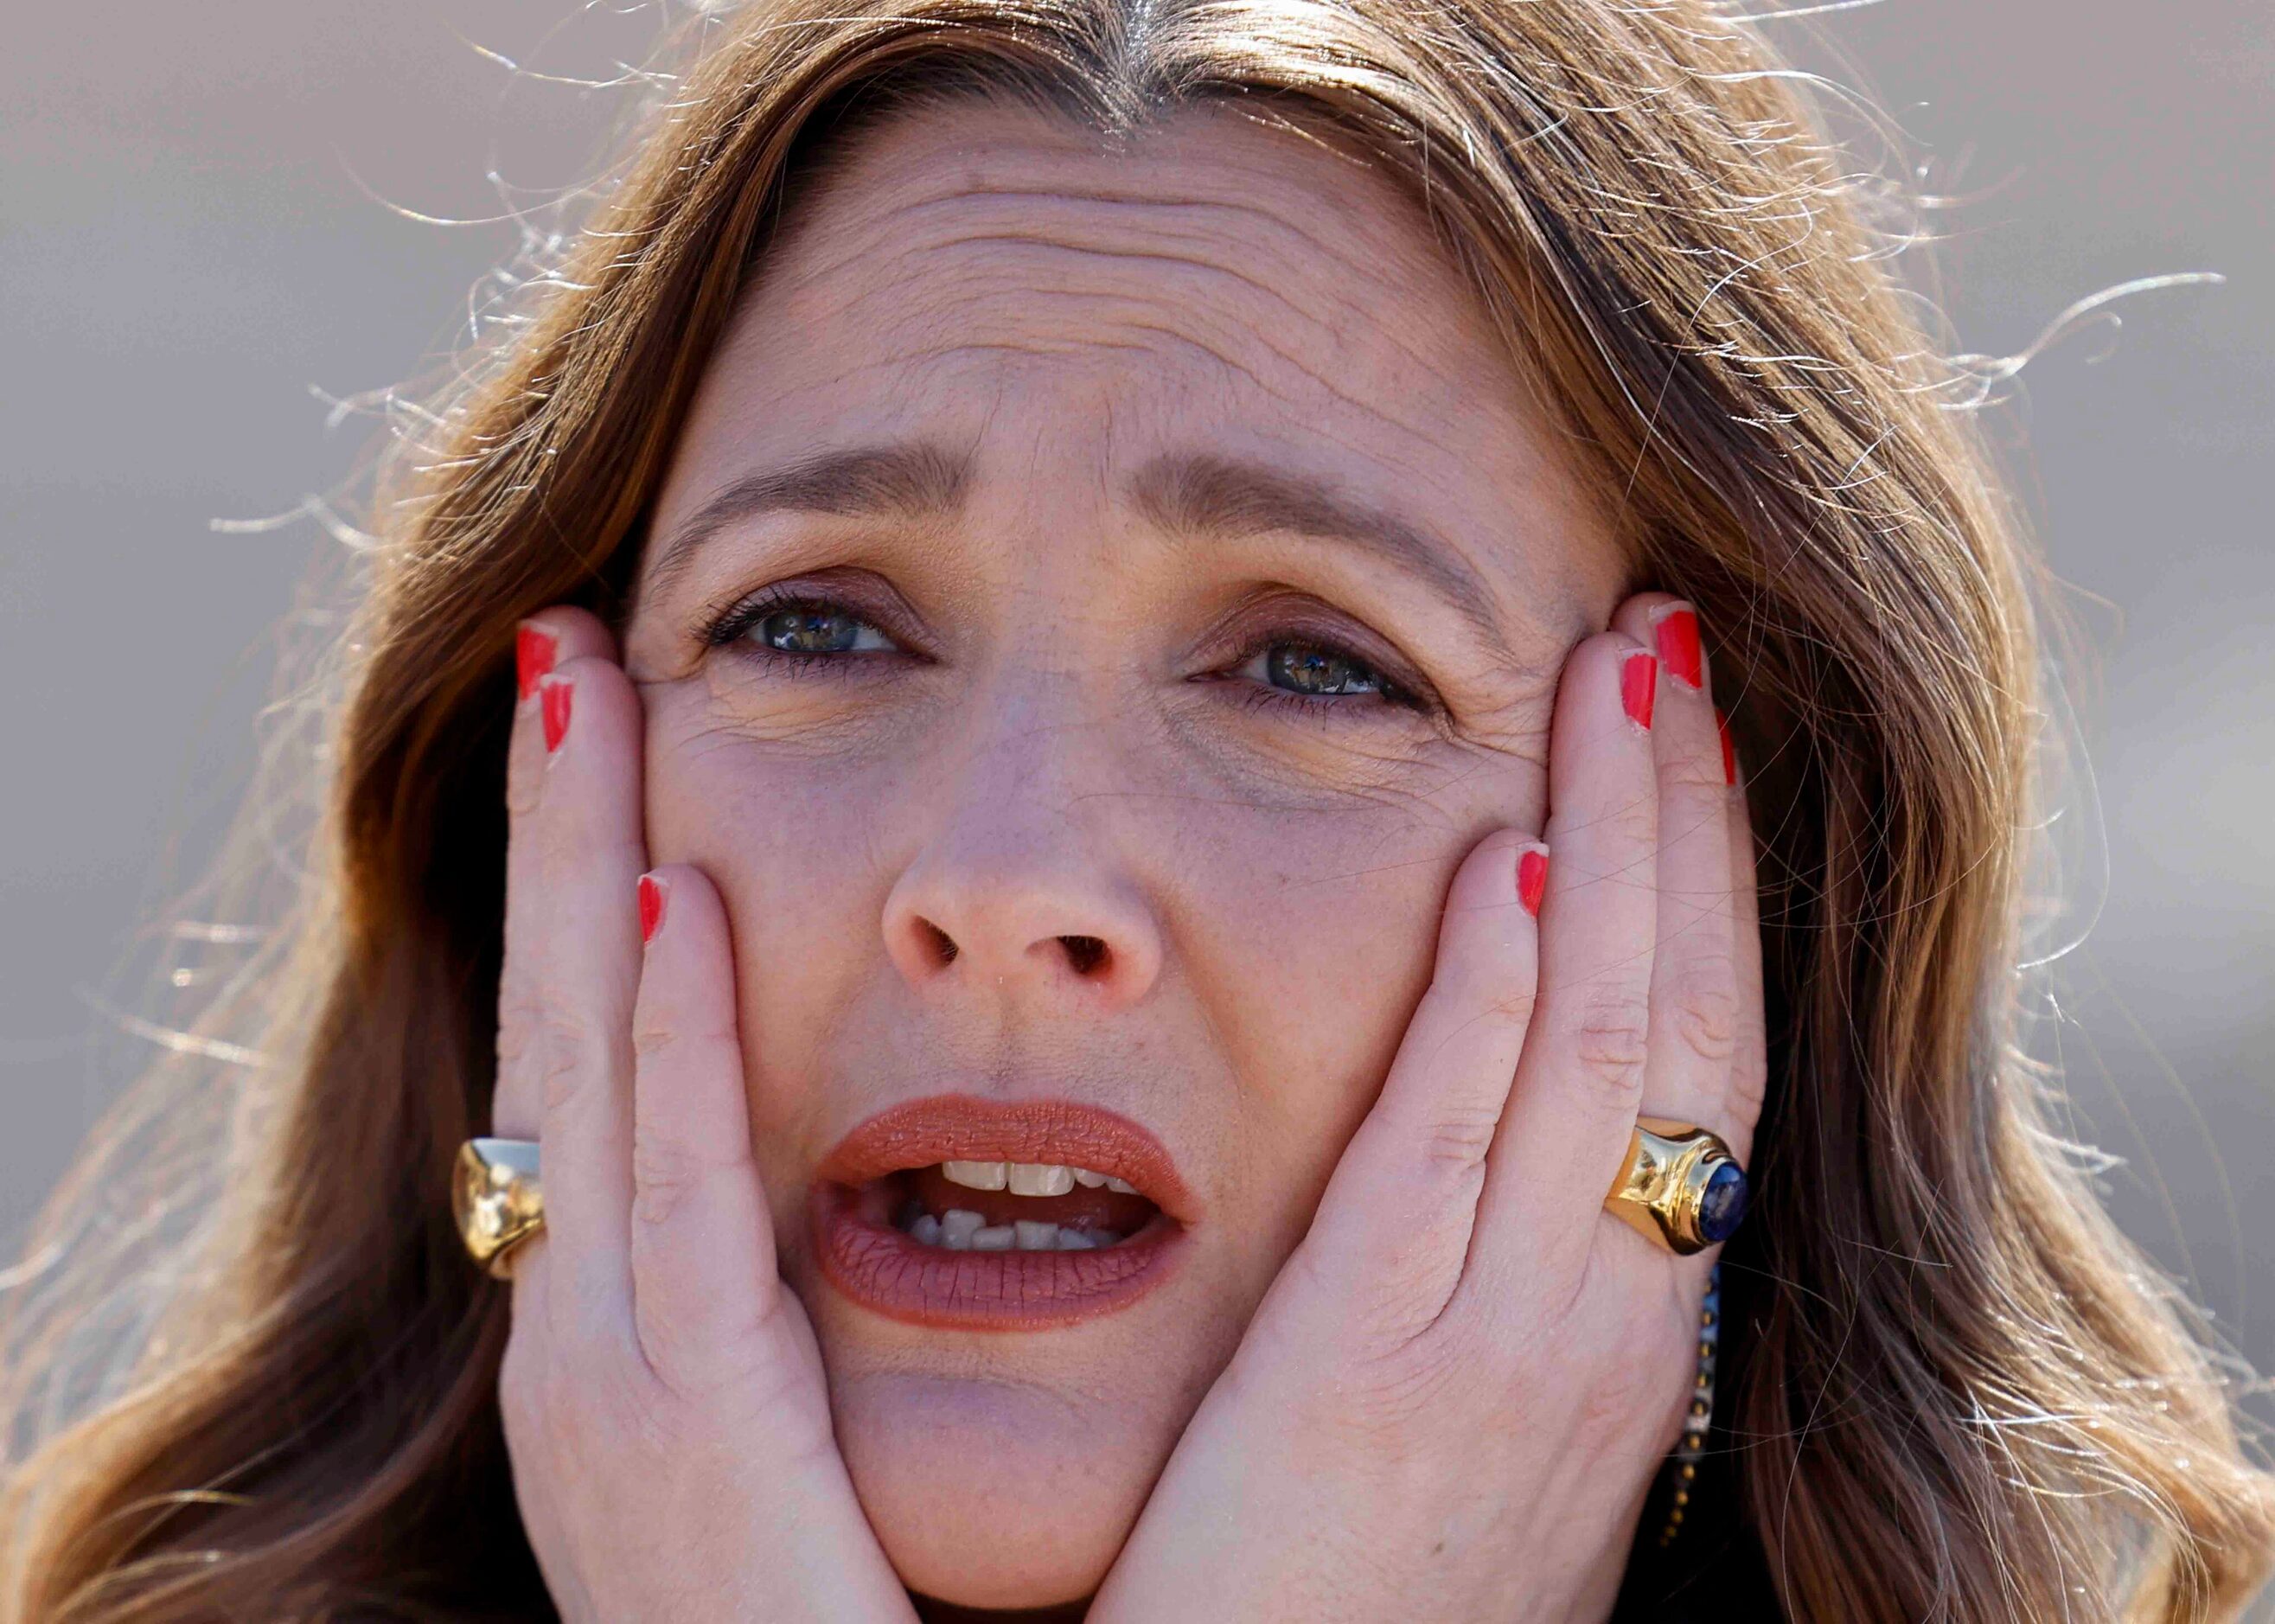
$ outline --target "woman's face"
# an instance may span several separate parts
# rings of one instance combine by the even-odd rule
[[[843,1453],[888,1554],[916,1590],[979,1606],[1034,1605],[1084,1595],[1101,1577],[1188,1419],[1307,1225],[1339,1153],[1371,1104],[1428,976],[1442,891],[1459,857],[1490,827],[1541,826],[1550,704],[1564,651],[1609,619],[1627,570],[1533,394],[1410,201],[1333,150],[1221,110],[1190,113],[1116,147],[1038,114],[974,103],[888,125],[796,214],[706,374],[658,506],[626,653],[646,699],[649,857],[706,869],[731,915],[752,1128],[789,1279],[814,1320]],[[1123,1170],[1136,1196],[1038,1174],[949,1168],[951,1159]],[[976,1211],[987,1238],[958,1252],[916,1220]],[[1175,1181],[1105,1119],[1092,1107],[1158,1140]]]

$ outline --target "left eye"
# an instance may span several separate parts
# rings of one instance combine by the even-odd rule
[[[1357,659],[1317,644],[1287,641],[1271,644],[1258,653],[1242,669],[1241,675],[1281,691],[1310,697],[1339,697],[1360,695],[1394,697],[1393,686],[1373,668]]]

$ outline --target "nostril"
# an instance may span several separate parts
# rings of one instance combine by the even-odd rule
[[[1066,951],[1069,963],[1077,976],[1087,978],[1096,973],[1107,960],[1107,944],[1098,937],[1085,935],[1064,935],[1058,939]]]
[[[917,921],[919,933],[938,964],[944,966],[953,962],[959,955],[958,946],[948,933],[928,920],[920,919]]]

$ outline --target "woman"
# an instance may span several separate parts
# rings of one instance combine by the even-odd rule
[[[1852,194],[1760,42],[1705,5],[918,0],[850,17],[785,0],[706,28],[597,214],[397,456],[326,752],[331,807],[286,964],[255,976],[273,1023],[222,1162],[230,1203],[116,1374],[86,1391],[105,1318],[23,1320],[4,1591],[11,1620],[459,1617],[893,1619],[1017,1609],[1104,1619],[2226,1618],[2264,1573],[2275,1504],[2203,1356],[2062,1158],[2007,1041],[2035,699],[2024,555]],[[49,1252],[91,1269],[65,1210]]]

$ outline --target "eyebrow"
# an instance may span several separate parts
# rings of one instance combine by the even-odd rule
[[[933,443],[920,442],[864,447],[824,453],[781,468],[759,472],[735,481],[676,527],[657,554],[643,593],[664,594],[707,542],[732,525],[771,512],[807,511],[853,516],[888,514],[922,518],[957,510],[971,480],[972,459]]]
[[[1414,525],[1386,511],[1341,496],[1312,481],[1262,465],[1212,454],[1160,456],[1145,464],[1131,480],[1130,489],[1136,504],[1157,526],[1174,533],[1232,538],[1280,531],[1353,545],[1422,577],[1490,639],[1501,641],[1489,597],[1478,578],[1456,557]]]
[[[1129,480],[1127,494],[1141,513],[1164,532],[1182,536],[1233,538],[1281,532],[1353,545],[1422,577],[1489,638],[1502,640],[1488,594],[1476,574],[1419,529],[1392,514],[1335,494],[1316,482],[1261,464],[1209,453],[1170,453],[1151,459]],[[933,518],[958,510],[974,478],[973,457],[925,441],[858,447],[820,454],[783,467],[750,474],[729,486],[676,528],[657,554],[642,593],[663,595],[710,539],[736,523],[771,512],[802,511]]]

